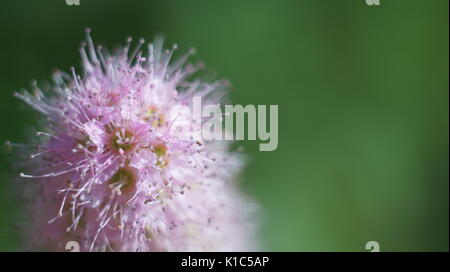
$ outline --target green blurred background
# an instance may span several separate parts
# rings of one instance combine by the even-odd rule
[[[87,26],[92,28],[95,42],[114,47],[123,43],[127,36],[150,39],[157,33],[164,33],[169,44],[177,43],[182,51],[194,46],[198,53],[193,59],[203,61],[222,78],[229,78],[235,87],[231,95],[233,104],[279,104],[279,146],[275,152],[259,152],[257,142],[242,142],[251,159],[242,179],[244,189],[260,203],[262,212],[261,240],[266,251],[363,251],[366,241],[379,241],[382,251],[449,251],[449,186],[448,105],[449,71],[448,54],[449,24],[447,0],[381,0],[381,6],[367,6],[364,0],[327,0],[187,1],[183,0],[145,1],[81,0],[81,6],[67,6],[64,0],[39,1],[29,0],[2,0],[0,4],[0,141],[25,141],[34,113],[12,96],[13,92],[30,86],[31,78],[43,83],[48,82],[52,71],[58,68],[68,71],[70,66],[79,64],[78,48]],[[0,251],[21,251],[21,239],[16,225],[26,220],[20,201],[12,189],[7,154],[2,153],[0,159]]]

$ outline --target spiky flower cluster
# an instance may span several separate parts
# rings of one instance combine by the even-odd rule
[[[187,79],[198,67],[184,63],[192,51],[169,64],[175,46],[170,50],[163,50],[161,40],[148,44],[148,54],[145,58],[140,48],[143,40],[131,51],[131,38],[125,47],[112,55],[100,47],[95,48],[87,30],[87,44],[83,44],[80,50],[82,59],[83,75],[77,75],[73,68],[71,75],[60,72],[55,73],[52,95],[46,95],[35,85],[31,93],[26,92],[16,95],[45,116],[43,130],[38,133],[41,139],[32,158],[30,173],[21,173],[22,178],[39,179],[40,188],[35,194],[35,202],[32,206],[33,225],[29,228],[32,233],[32,244],[40,249],[63,250],[68,241],[77,241],[82,251],[228,251],[252,249],[251,235],[252,231],[250,216],[253,205],[239,193],[234,183],[236,173],[243,163],[235,153],[227,152],[227,144],[203,141],[180,139],[170,133],[171,121],[166,116],[174,104],[190,105],[194,96],[201,96],[205,104],[219,102],[225,86],[220,82],[211,83]],[[201,123],[206,120],[193,120]]]

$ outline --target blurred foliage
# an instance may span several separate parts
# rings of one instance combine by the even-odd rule
[[[377,240],[384,251],[425,251],[448,250],[449,205],[448,168],[449,159],[448,134],[448,33],[448,0],[415,1],[411,0],[381,1],[381,6],[367,6],[364,0],[329,1],[325,0],[243,1],[186,1],[182,0],[146,1],[81,0],[81,6],[67,6],[64,0],[37,1],[27,0],[1,0],[0,5],[0,120],[1,126],[0,141],[24,142],[27,138],[27,128],[32,125],[34,113],[12,96],[13,92],[30,86],[31,78],[45,85],[52,71],[58,68],[68,71],[70,66],[79,64],[78,48],[87,26],[92,27],[95,42],[112,47],[122,44],[128,36],[150,40],[156,33],[164,33],[168,44],[176,42],[182,51],[194,46],[198,53],[192,60],[204,60],[210,70],[232,81],[234,89],[231,95],[234,104],[279,104],[279,148],[273,152],[259,152],[257,142],[241,142],[249,154],[250,162],[243,176],[243,187],[261,204],[262,220],[261,238],[266,250],[281,251],[363,251],[366,241]],[[0,159],[0,251],[22,250],[17,224],[26,221],[19,198],[13,189],[8,158],[3,152]]]

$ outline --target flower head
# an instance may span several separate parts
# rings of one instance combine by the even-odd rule
[[[81,250],[89,251],[193,251],[247,250],[252,248],[250,219],[252,204],[239,193],[234,183],[236,172],[241,168],[242,162],[239,156],[227,150],[227,144],[195,139],[181,139],[169,132],[174,120],[167,117],[175,104],[190,105],[194,96],[203,98],[203,103],[218,103],[225,86],[220,82],[207,82],[186,79],[200,67],[184,63],[192,50],[174,62],[170,62],[175,46],[170,50],[163,50],[161,39],[149,44],[147,57],[140,49],[143,40],[131,51],[131,38],[125,47],[111,55],[101,47],[95,48],[87,30],[87,43],[81,46],[83,74],[79,76],[73,68],[70,75],[62,72],[55,73],[51,94],[46,95],[35,85],[32,93],[16,94],[45,117],[37,150],[33,154],[29,172],[20,174],[24,178],[38,179],[40,187],[34,196],[32,238],[33,245],[52,250],[63,250],[67,241],[74,240],[80,244]]]

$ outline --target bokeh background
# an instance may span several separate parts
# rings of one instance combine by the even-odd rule
[[[381,0],[381,6],[367,6],[364,0],[265,0],[189,1],[181,0],[147,1],[81,0],[81,6],[67,6],[64,0],[37,1],[33,0],[1,0],[0,8],[0,141],[21,142],[27,140],[27,127],[33,125],[36,114],[12,96],[13,92],[30,86],[31,78],[43,83],[48,82],[52,71],[58,68],[68,71],[71,65],[79,65],[78,47],[84,36],[84,28],[92,27],[95,41],[111,48],[123,44],[127,36],[151,40],[156,33],[164,33],[168,44],[177,43],[182,51],[194,46],[199,53],[192,59],[205,61],[208,68],[223,78],[230,79],[234,86],[231,96],[233,104],[279,104],[279,147],[274,152],[259,152],[257,142],[241,142],[249,156],[250,161],[242,177],[242,187],[260,203],[262,214],[261,239],[266,251],[364,251],[366,241],[379,241],[382,251],[448,251],[449,241],[449,148],[448,143],[449,35],[448,0]],[[0,156],[0,251],[20,251],[22,239],[16,225],[26,221],[21,201],[12,187],[10,155],[4,152]]]

